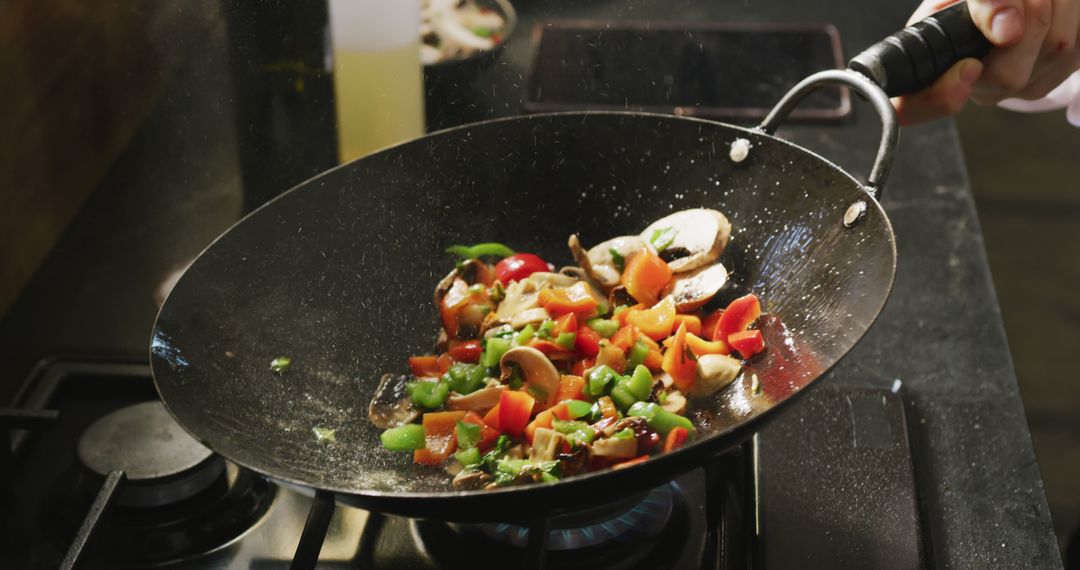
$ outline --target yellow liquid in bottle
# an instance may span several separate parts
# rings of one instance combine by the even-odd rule
[[[416,42],[396,48],[373,51],[334,50],[334,74],[340,162],[347,162],[388,146],[424,135],[424,108],[421,67],[419,63],[419,47]]]

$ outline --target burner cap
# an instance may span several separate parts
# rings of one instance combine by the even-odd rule
[[[104,477],[111,471],[118,470],[125,472],[126,480],[116,502],[129,506],[156,506],[171,503],[188,498],[205,489],[224,473],[224,461],[184,431],[169,414],[161,402],[150,401],[119,409],[95,421],[80,438],[78,445],[78,455],[83,465],[97,476]]]

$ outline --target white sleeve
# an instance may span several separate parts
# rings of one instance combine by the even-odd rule
[[[1077,71],[1043,98],[1037,100],[1007,99],[1000,102],[999,106],[1006,109],[1022,112],[1042,112],[1065,108],[1067,120],[1073,125],[1080,127],[1080,71]]]

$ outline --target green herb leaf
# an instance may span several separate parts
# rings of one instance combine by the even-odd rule
[[[272,360],[270,366],[272,372],[279,374],[284,373],[292,365],[292,358],[285,356],[280,356]]]
[[[316,426],[311,429],[315,435],[317,442],[322,443],[336,442],[336,429],[332,429],[323,427]]]
[[[673,228],[669,227],[655,230],[650,238],[650,242],[657,252],[661,252],[673,243],[678,232],[678,231]]]
[[[614,248],[609,248],[609,253],[617,270],[621,273],[625,270],[625,265],[626,261],[623,255],[622,255]]]

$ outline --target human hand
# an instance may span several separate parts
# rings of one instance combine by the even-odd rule
[[[931,86],[921,92],[893,99],[902,124],[918,123],[954,114],[961,110],[969,98],[980,104],[995,104],[1006,98],[1038,99],[1044,96],[1080,67],[1080,50],[1076,49],[1080,33],[1080,0],[967,0],[972,20],[995,47],[983,61],[967,59],[959,61]],[[952,4],[956,0],[924,0],[907,23],[916,22]]]

